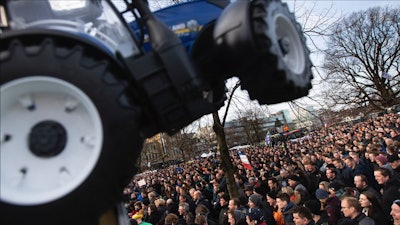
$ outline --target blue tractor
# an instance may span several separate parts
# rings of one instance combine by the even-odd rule
[[[114,208],[117,224],[126,224],[125,216],[120,206],[122,190],[135,172],[135,164],[142,147],[143,140],[160,132],[174,133],[202,116],[216,111],[225,103],[225,81],[234,76],[239,77],[243,89],[247,90],[251,98],[258,100],[260,104],[270,104],[292,100],[306,95],[311,87],[312,72],[309,54],[301,28],[285,4],[278,0],[239,0],[231,3],[224,0],[206,0],[190,1],[152,12],[145,0],[30,0],[0,0],[0,148],[1,171],[0,206],[1,210],[0,225],[111,224],[99,219],[109,208]]]

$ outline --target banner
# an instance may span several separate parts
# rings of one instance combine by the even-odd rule
[[[146,183],[145,179],[142,179],[137,182],[139,187],[145,186],[146,184]]]
[[[251,166],[249,161],[245,153],[246,152],[240,151],[238,151],[238,154],[243,165],[246,169],[252,170],[252,166]]]

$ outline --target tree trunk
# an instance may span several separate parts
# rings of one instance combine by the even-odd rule
[[[224,128],[221,122],[217,112],[213,112],[215,113],[212,113],[214,122],[213,125],[213,129],[216,134],[217,143],[219,152],[220,152],[221,161],[221,165],[224,170],[225,174],[225,177],[229,194],[230,198],[239,198],[239,193],[234,177],[235,169],[232,164],[229,153],[229,151],[226,140]]]

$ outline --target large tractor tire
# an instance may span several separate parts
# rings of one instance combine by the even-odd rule
[[[137,126],[139,111],[127,98],[127,86],[119,76],[122,72],[115,64],[104,55],[88,47],[55,38],[22,38],[1,40],[0,54],[1,114],[1,164],[1,200],[0,207],[2,212],[0,224],[13,225],[98,224],[98,217],[121,199],[123,188],[135,172],[135,161],[139,154],[143,141],[139,134]]]
[[[256,48],[258,51],[259,56],[253,64],[262,66],[251,67],[242,72],[241,79],[242,88],[248,90],[251,99],[256,99],[263,104],[272,104],[292,100],[307,95],[311,86],[312,72],[311,70],[312,64],[309,58],[310,52],[306,45],[306,39],[302,33],[301,26],[297,23],[293,13],[289,12],[287,5],[279,0],[253,0],[250,6],[251,26]]]

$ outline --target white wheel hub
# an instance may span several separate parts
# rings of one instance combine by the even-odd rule
[[[63,80],[42,76],[33,76],[15,80],[2,85],[0,89],[1,104],[0,125],[0,166],[1,170],[0,179],[1,201],[19,205],[36,205],[53,201],[66,195],[74,190],[85,181],[96,165],[102,149],[103,136],[101,118],[94,104],[85,93],[75,86]]]

